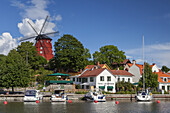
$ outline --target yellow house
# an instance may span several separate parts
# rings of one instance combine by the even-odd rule
[[[108,65],[106,64],[100,64],[98,60],[97,65],[88,65],[84,68],[86,69],[90,69],[89,70],[93,69],[97,69],[102,68],[110,69]]]

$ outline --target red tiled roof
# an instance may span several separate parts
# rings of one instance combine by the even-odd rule
[[[154,73],[158,74],[158,81],[161,83],[170,83],[170,78],[169,80],[170,76],[170,75],[167,74],[162,72],[156,72]],[[161,77],[167,77],[167,82],[164,82],[162,78],[161,80]]]
[[[112,72],[113,75],[125,75],[134,76],[134,75],[124,70],[110,70],[108,71]]]
[[[139,67],[141,75],[143,74],[143,65],[138,64],[134,64]]]
[[[120,64],[127,64],[125,63],[130,62],[131,63],[129,59],[125,59],[122,63],[121,61]],[[111,64],[116,65],[119,63],[114,62]]]
[[[127,63],[127,64],[130,68],[133,64],[134,63]]]
[[[99,69],[87,70],[78,78],[87,77],[94,77],[98,76],[101,72],[105,70],[105,68],[101,68]]]
[[[107,64],[100,64],[98,65],[88,65],[84,68],[87,69],[88,69],[91,70],[89,69],[96,67],[94,66],[99,66],[101,68]]]
[[[95,67],[97,65],[88,65],[84,68],[87,69],[89,69],[90,71],[90,69]]]

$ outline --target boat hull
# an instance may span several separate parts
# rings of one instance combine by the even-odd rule
[[[24,102],[37,102],[35,101],[39,100],[39,98],[33,97],[26,97],[25,95],[24,100]]]
[[[151,101],[152,100],[152,96],[148,95],[142,96],[144,95],[139,95],[141,96],[136,96],[136,100],[139,101]]]

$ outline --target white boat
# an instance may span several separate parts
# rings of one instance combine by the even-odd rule
[[[89,91],[86,95],[85,93],[84,99],[88,101],[94,101],[101,102],[105,102],[106,100],[104,93],[103,95],[101,91]]]
[[[148,94],[148,89],[146,92],[145,87],[145,79],[144,68],[145,70],[144,66],[145,62],[144,61],[143,68],[143,90],[137,93],[136,97],[135,97],[137,101],[151,101],[153,99],[152,94],[150,91]],[[144,35],[143,37],[143,62],[144,60]]]
[[[66,102],[67,98],[67,96],[64,91],[64,89],[57,89],[59,90],[55,90],[53,95],[51,97],[51,102]]]
[[[137,101],[151,101],[153,99],[151,91],[150,93],[146,93],[145,91],[140,91],[142,92],[138,92],[136,98]]]
[[[24,102],[36,102],[34,101],[43,99],[43,95],[39,93],[41,92],[38,90],[26,90],[24,98]]]

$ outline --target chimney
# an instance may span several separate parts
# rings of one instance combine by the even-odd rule
[[[151,64],[154,65],[155,65],[155,63]]]
[[[82,72],[82,69],[80,69],[80,72]]]
[[[99,61],[98,60],[97,65],[100,65]]]
[[[136,62],[137,61],[133,60],[133,64],[136,64]]]

